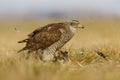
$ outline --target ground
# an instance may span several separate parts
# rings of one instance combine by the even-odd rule
[[[71,64],[61,64],[49,62],[44,63],[40,61],[36,60],[32,57],[31,59],[27,60],[25,60],[26,51],[22,53],[24,53],[25,54],[18,58],[17,51],[22,48],[25,44],[18,44],[17,41],[21,40],[27,37],[26,35],[28,34],[35,29],[46,24],[54,22],[58,22],[53,20],[43,21],[1,21],[0,24],[0,75],[0,80],[119,80],[120,76],[120,39],[119,35],[120,31],[120,19],[114,18],[104,18],[102,19],[91,19],[81,20],[81,24],[84,24],[85,28],[86,29],[82,29],[78,30],[72,40],[71,40],[61,49],[69,51],[70,56],[71,60]],[[106,59],[96,53],[96,51],[98,51],[105,55]],[[19,29],[21,31],[15,31],[15,28]]]

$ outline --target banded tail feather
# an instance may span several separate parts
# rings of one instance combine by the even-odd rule
[[[18,41],[18,43],[23,43],[28,41],[28,39],[23,39],[25,40]]]

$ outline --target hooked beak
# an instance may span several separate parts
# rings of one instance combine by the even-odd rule
[[[78,28],[80,28],[84,29],[84,25],[78,25]]]

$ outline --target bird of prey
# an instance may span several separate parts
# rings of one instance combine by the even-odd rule
[[[34,52],[37,54],[37,57],[39,56],[42,60],[47,61],[52,60],[55,55],[55,54],[57,51],[59,55],[60,54],[59,51],[74,35],[74,34],[78,28],[84,28],[84,26],[80,24],[81,23],[77,20],[71,20],[73,21],[65,22],[61,22],[49,24],[42,27],[38,28],[28,35],[28,38],[20,41],[17,43],[26,43],[26,46],[22,49],[17,52],[20,52],[26,50],[28,50],[28,54],[26,58],[28,59],[31,53]],[[39,54],[41,54],[41,56],[40,56]],[[51,56],[53,57],[50,57]]]

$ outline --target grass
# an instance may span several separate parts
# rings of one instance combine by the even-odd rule
[[[62,49],[64,50],[68,50],[69,52],[72,63],[70,64],[65,64],[61,65],[57,63],[48,62],[44,63],[40,61],[38,61],[33,58],[26,60],[24,55],[21,58],[17,57],[17,51],[22,48],[25,44],[19,44],[16,42],[23,39],[27,37],[25,36],[35,29],[40,26],[53,22],[58,22],[56,21],[42,21],[44,22],[38,21],[29,21],[25,22],[19,21],[9,21],[1,22],[0,25],[0,37],[1,35],[0,42],[0,80],[118,80],[120,79],[119,74],[120,76],[120,39],[119,35],[120,29],[120,19],[104,18],[105,19],[82,20],[81,23],[85,25],[85,29],[83,30],[78,30],[72,40],[65,45]],[[100,56],[95,52],[96,50],[101,52],[106,56],[106,60]],[[14,29],[15,27],[19,29],[21,31],[17,33]],[[25,54],[26,52],[23,53]]]

